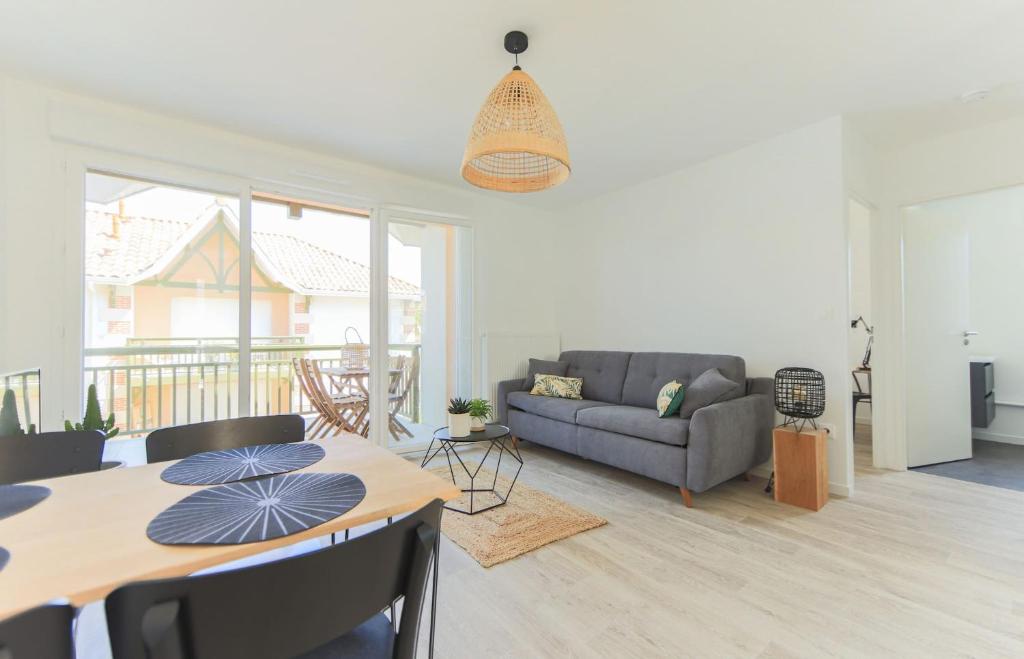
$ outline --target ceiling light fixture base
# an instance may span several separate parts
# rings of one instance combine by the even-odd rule
[[[526,34],[520,31],[510,31],[505,35],[504,42],[504,47],[507,52],[517,55],[527,50],[528,46],[528,38]]]

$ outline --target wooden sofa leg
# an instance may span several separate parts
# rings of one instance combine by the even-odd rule
[[[745,472],[743,475],[743,479],[748,482],[752,481],[752,477],[749,472]]]
[[[510,435],[512,447],[518,449],[519,440],[516,436],[512,435]]]
[[[680,487],[679,489],[683,499],[684,503],[687,508],[692,508],[692,497],[691,493],[688,489],[684,487]]]

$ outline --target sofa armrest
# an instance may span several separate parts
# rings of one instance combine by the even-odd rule
[[[768,393],[755,393],[736,399],[710,405],[695,412],[691,419],[687,452],[687,469],[685,486],[692,491],[700,492],[748,471],[763,463],[771,456],[771,430],[774,423],[774,400]]]
[[[507,411],[508,407],[507,398],[509,393],[516,391],[521,391],[525,382],[525,378],[501,381],[497,384],[497,399],[495,402],[495,409],[497,422],[504,425],[508,425],[508,418]]]

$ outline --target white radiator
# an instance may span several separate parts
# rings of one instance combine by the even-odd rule
[[[529,358],[553,360],[557,358],[560,352],[560,339],[558,334],[528,334],[492,332],[483,335],[482,354],[483,371],[482,380],[486,391],[493,405],[497,400],[497,383],[504,380],[522,378],[526,375]]]

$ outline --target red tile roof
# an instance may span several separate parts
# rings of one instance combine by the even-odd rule
[[[130,285],[157,275],[211,223],[221,217],[233,235],[237,235],[237,219],[227,207],[213,206],[195,221],[169,220],[135,216],[125,217],[120,221],[120,238],[113,238],[112,231],[114,214],[87,210],[86,217],[86,252],[85,267],[87,279],[104,283]],[[256,263],[265,274],[287,288],[306,295],[343,296],[365,296],[369,295],[370,271],[368,266],[292,235],[255,231],[252,236]],[[389,277],[389,293],[394,296],[419,297],[422,291],[414,284],[395,277]]]

